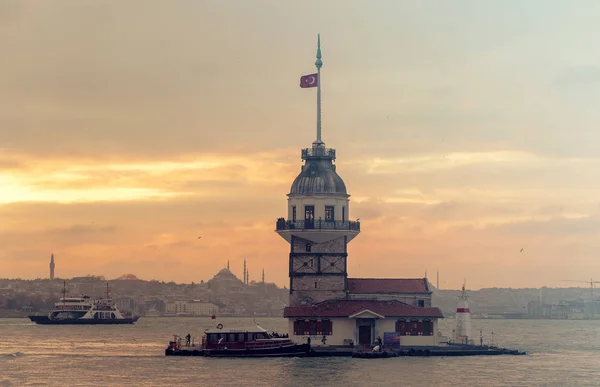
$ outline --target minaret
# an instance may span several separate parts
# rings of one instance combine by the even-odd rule
[[[262,282],[264,285],[265,281],[265,272],[263,267],[262,274]]]
[[[315,65],[318,73],[302,77],[310,79],[303,87],[314,87],[314,75],[317,79],[317,134],[311,148],[302,149],[301,157],[304,162],[300,173],[292,184],[288,198],[288,217],[277,219],[276,232],[290,244],[289,265],[290,287],[290,306],[306,306],[326,300],[346,297],[347,289],[347,245],[360,231],[360,223],[356,221],[349,221],[349,198],[344,181],[336,172],[336,149],[327,148],[322,140],[321,123],[321,72],[322,62],[319,35]]]
[[[52,252],[51,256],[50,265],[49,263],[50,273],[50,280],[54,280],[54,273],[55,267],[54,256]]]
[[[247,277],[246,275],[247,273],[246,258],[244,258],[244,267],[243,280],[244,284],[247,284]]]
[[[230,270],[230,263],[228,259],[227,264],[227,270]]]
[[[470,312],[468,303],[468,299],[465,288],[466,280],[462,288],[462,293],[459,299],[457,307],[455,319],[456,323],[454,334],[455,335],[454,340],[461,343],[468,343],[471,338],[471,323]]]

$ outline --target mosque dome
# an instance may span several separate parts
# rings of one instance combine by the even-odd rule
[[[214,278],[229,279],[237,279],[237,278],[229,269],[225,268],[223,269],[221,269],[214,277]]]

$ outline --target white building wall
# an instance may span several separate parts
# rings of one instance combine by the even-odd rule
[[[325,219],[325,206],[334,206],[334,220],[342,221],[342,207],[345,207],[344,216],[346,221],[349,220],[349,202],[348,198],[342,197],[322,196],[313,195],[309,196],[293,196],[288,199],[288,220],[292,220],[293,216],[293,206],[296,206],[296,220],[304,220],[304,206],[315,206],[315,221],[320,218]]]
[[[433,325],[432,329],[433,335],[427,336],[400,336],[400,346],[438,346],[438,340],[437,334],[438,326],[438,321],[432,318]],[[388,318],[384,320],[377,320],[375,327],[375,337],[380,336],[383,340],[385,332],[395,332],[396,322],[399,318]],[[401,318],[399,319],[403,320],[406,318]]]
[[[332,335],[327,335],[326,345],[344,345],[344,340],[349,339],[356,343],[355,334],[355,320],[346,318],[331,318],[332,324]],[[322,335],[313,335],[309,336],[305,335],[294,335],[294,322],[295,318],[290,318],[288,321],[288,333],[290,338],[294,341],[300,343],[305,343],[308,336],[311,338],[311,346],[321,346],[323,345],[321,341],[323,337]],[[316,319],[314,318],[306,318],[309,319]]]
[[[326,345],[345,345],[344,340],[352,340],[353,344],[358,346],[358,329],[356,325],[356,319],[344,318],[331,318],[332,324],[332,335],[327,336]],[[432,319],[433,325],[432,329],[433,335],[429,336],[400,336],[400,346],[437,346],[439,339],[437,334],[438,330],[438,320]],[[383,341],[385,332],[395,332],[395,325],[398,318],[391,317],[384,319],[375,319],[373,343],[379,335]],[[288,332],[291,339],[296,342],[301,343],[305,343],[308,336],[304,335],[294,335],[294,323],[295,317],[288,319]],[[321,346],[322,335],[311,336],[311,346]],[[316,318],[306,318],[308,319],[315,319]]]

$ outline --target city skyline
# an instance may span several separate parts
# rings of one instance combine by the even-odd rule
[[[300,76],[313,73],[317,32],[322,38],[323,142],[337,150],[337,171],[348,186],[352,220],[361,219],[361,236],[349,246],[348,275],[354,277],[420,278],[439,269],[441,288],[459,289],[466,276],[468,288],[572,286],[568,281],[600,277],[598,183],[600,114],[593,103],[600,97],[600,54],[589,35],[597,26],[600,4],[592,3],[584,10],[556,1],[545,1],[543,15],[535,4],[437,3],[437,7],[384,0],[375,5],[351,1],[342,9],[329,2],[310,1],[297,5],[269,2],[241,5],[232,2],[87,4],[71,1],[49,4],[26,1],[0,5],[0,47],[5,55],[0,87],[0,274],[10,278],[47,277],[50,252],[55,253],[57,278],[99,273],[111,279],[130,272],[142,278],[189,283],[212,277],[226,261],[241,262],[245,256],[257,282],[264,267],[269,281],[281,287],[288,285],[288,248],[274,231],[276,219],[286,216],[286,195],[301,166],[300,151],[315,141],[316,97],[314,90],[298,87]]]

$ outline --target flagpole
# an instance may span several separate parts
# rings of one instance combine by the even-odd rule
[[[321,82],[320,69],[322,66],[321,56],[320,41],[320,34],[318,34],[318,47],[316,56],[317,60],[316,59],[315,65],[318,71],[318,75],[317,80],[318,78],[317,91],[317,138],[316,143],[322,143],[321,136]]]

